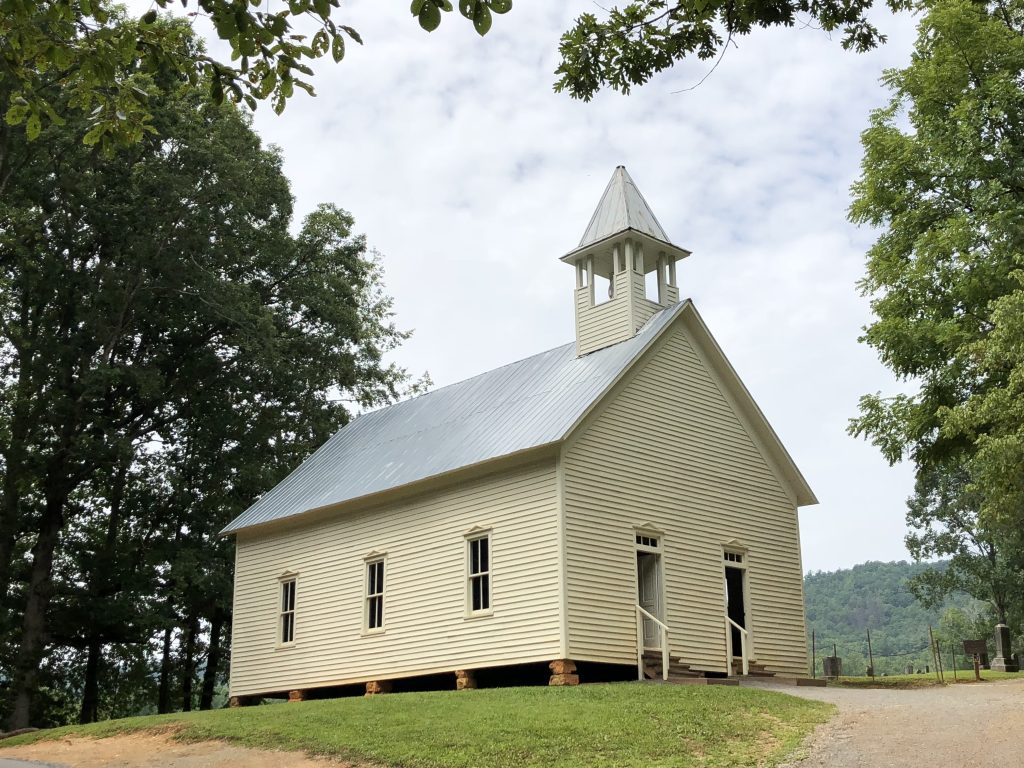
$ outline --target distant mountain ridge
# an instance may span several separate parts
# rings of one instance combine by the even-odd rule
[[[921,605],[905,586],[909,578],[930,568],[943,567],[944,563],[877,562],[871,561],[850,568],[827,572],[812,572],[805,576],[804,585],[809,641],[813,629],[815,635],[820,674],[820,657],[832,654],[833,643],[843,661],[844,673],[864,675],[868,665],[867,630],[870,628],[876,675],[884,672],[889,674],[902,673],[907,663],[922,671],[926,665],[932,665],[928,631],[929,625],[938,630],[942,615],[948,607],[957,607],[969,613],[976,611],[977,602],[965,595],[953,595],[941,608],[930,610]]]

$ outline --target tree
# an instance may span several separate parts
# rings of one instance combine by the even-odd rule
[[[195,43],[186,24],[165,23],[154,8],[131,22],[107,0],[51,0],[35,3],[22,0],[0,0],[0,96],[10,125],[24,124],[30,138],[37,136],[46,120],[61,120],[44,92],[55,83],[71,96],[71,104],[89,117],[83,134],[87,142],[137,142],[142,134],[153,129],[148,91],[133,78],[113,77],[118,69],[168,68],[193,84],[208,83],[215,101],[227,97],[253,107],[266,98],[279,113],[297,88],[313,94],[311,61],[329,55],[338,63],[345,55],[346,41],[363,42],[357,30],[339,21],[341,0],[291,0],[272,9],[245,0],[198,0],[196,11],[188,11],[188,0],[179,0],[190,19],[200,15],[211,20],[217,36],[232,46],[231,62],[214,59]],[[603,86],[625,93],[690,55],[706,60],[720,54],[730,42],[758,27],[793,26],[799,22],[814,23],[827,32],[842,30],[842,46],[864,52],[886,40],[867,16],[875,0],[754,0],[745,4],[727,0],[634,0],[622,7],[613,6],[600,16],[584,12],[561,38],[555,90],[589,101]],[[459,11],[481,36],[490,30],[494,15],[509,12],[513,0],[458,0]],[[454,7],[451,0],[411,0],[410,11],[424,31],[433,31]],[[911,8],[912,0],[884,0],[892,11]],[[161,9],[178,9],[178,0],[156,0]]]
[[[189,17],[204,16],[211,21],[219,38],[231,44],[231,62],[214,59],[197,43],[188,23],[162,20],[155,7],[134,21],[109,0],[0,0],[0,102],[9,125],[24,125],[29,139],[36,138],[47,121],[60,123],[64,118],[51,98],[55,88],[67,96],[67,105],[87,117],[81,131],[87,143],[132,143],[140,140],[143,134],[156,129],[150,104],[152,95],[136,73],[166,70],[194,85],[205,84],[216,103],[227,97],[255,109],[258,101],[270,98],[275,111],[281,112],[297,87],[313,95],[309,62],[329,55],[338,63],[345,56],[346,40],[362,43],[358,31],[336,20],[341,0],[290,0],[271,9],[245,0],[197,0],[197,10],[188,12],[188,0],[179,0]],[[492,13],[506,13],[513,0],[459,0],[459,10],[482,36],[491,28]],[[454,10],[450,0],[413,0],[410,10],[422,28],[430,32],[440,24],[442,13]],[[160,9],[178,8],[178,0],[155,0]],[[127,77],[117,75],[126,70],[133,73]]]
[[[896,375],[916,387],[913,393],[884,397],[879,393],[861,398],[861,415],[851,422],[851,433],[868,437],[892,464],[908,457],[916,467],[918,487],[908,520],[921,532],[908,539],[922,556],[945,551],[954,556],[956,578],[976,589],[975,596],[996,604],[1007,571],[1021,573],[1024,523],[1024,409],[1020,406],[1024,373],[1021,273],[1024,268],[1024,187],[1018,175],[1024,157],[1024,52],[1024,7],[1019,1],[987,4],[962,0],[935,0],[925,8],[911,65],[883,76],[894,96],[888,106],[875,112],[865,133],[862,176],[855,185],[850,219],[883,229],[867,256],[867,274],[860,284],[876,316],[862,337]]]
[[[756,0],[742,4],[729,0],[635,0],[621,8],[614,6],[600,19],[592,13],[583,13],[562,37],[560,45],[561,61],[557,69],[556,91],[567,91],[575,98],[589,100],[604,86],[625,93],[688,56],[695,55],[703,61],[720,55],[735,38],[749,34],[755,27],[794,26],[803,14],[826,32],[841,30],[843,48],[865,51],[885,42],[885,37],[867,18],[875,0],[825,0],[821,2],[806,0]],[[911,0],[885,0],[885,4],[894,12],[912,7]]]
[[[208,90],[179,82],[173,70],[145,76],[154,128],[135,144],[102,154],[80,142],[87,119],[75,111],[72,94],[46,93],[63,122],[44,126],[39,143],[8,134],[14,164],[0,207],[0,449],[4,479],[0,499],[0,573],[5,649],[15,648],[0,677],[10,683],[10,725],[28,724],[47,668],[85,662],[81,719],[96,717],[105,649],[130,656],[179,619],[192,656],[186,660],[186,689],[202,652],[216,663],[214,623],[226,628],[230,559],[216,532],[228,520],[351,417],[346,402],[366,407],[393,400],[405,390],[408,376],[383,357],[408,335],[395,328],[377,263],[345,212],[326,206],[309,216],[298,235],[291,235],[292,199],[277,150],[263,148],[238,107],[208,101]],[[170,611],[144,608],[161,595],[170,603]]]
[[[996,621],[1006,624],[1010,622],[1010,614],[1019,604],[1018,596],[1024,589],[1024,572],[1008,557],[1003,546],[1013,554],[1017,542],[1003,538],[988,529],[977,513],[982,504],[977,485],[962,466],[934,468],[920,474],[916,484],[915,494],[908,502],[907,521],[912,530],[905,538],[909,552],[919,562],[943,560],[942,567],[930,567],[909,580],[911,591],[929,607],[940,606],[954,592],[964,592],[991,605]]]

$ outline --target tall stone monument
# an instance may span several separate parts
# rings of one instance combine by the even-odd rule
[[[998,624],[995,629],[995,657],[991,663],[991,669],[995,671],[1015,672],[1019,671],[1019,666],[1013,658],[1011,654],[1011,639],[1010,630],[1008,626],[1004,624]]]

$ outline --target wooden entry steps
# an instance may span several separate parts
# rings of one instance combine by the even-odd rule
[[[643,655],[645,679],[650,682],[686,685],[722,685],[733,686],[738,685],[738,681],[724,677],[706,677],[704,673],[692,670],[689,665],[684,663],[678,658],[670,659],[668,681],[662,679],[662,662],[660,653],[652,653]]]
[[[776,673],[767,669],[765,665],[755,662],[748,662],[748,677],[774,678]],[[742,660],[734,659],[731,666],[732,676],[742,677]]]
[[[796,677],[787,676],[777,676],[770,678],[761,677],[733,678],[740,680],[742,685],[753,686],[767,686],[782,685],[804,687],[826,687],[826,680],[822,678]]]

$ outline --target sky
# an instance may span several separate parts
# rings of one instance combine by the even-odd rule
[[[318,62],[314,81],[318,97],[295,96],[280,117],[262,105],[254,125],[265,141],[281,147],[300,219],[322,201],[335,203],[354,214],[356,226],[381,253],[398,326],[415,332],[394,357],[413,374],[428,372],[438,387],[573,340],[573,270],[557,259],[577,244],[616,164],[625,165],[673,242],[694,254],[677,266],[680,294],[691,299],[820,499],[820,504],[800,510],[804,569],[830,570],[870,560],[906,559],[904,505],[913,485],[909,466],[888,467],[874,446],[846,435],[861,394],[904,389],[857,339],[871,312],[856,288],[874,232],[848,224],[849,187],[859,174],[860,138],[870,111],[886,102],[881,71],[908,63],[915,22],[909,14],[876,16],[890,42],[868,55],[843,51],[838,38],[808,26],[785,30],[757,30],[726,53],[717,69],[695,88],[713,64],[687,61],[626,96],[609,91],[587,104],[552,91],[559,35],[581,11],[602,12],[591,1],[518,2],[482,39],[459,14],[445,14],[440,28],[429,35],[419,28],[404,1],[347,0],[339,13],[362,34],[365,46],[349,45],[343,63]]]

